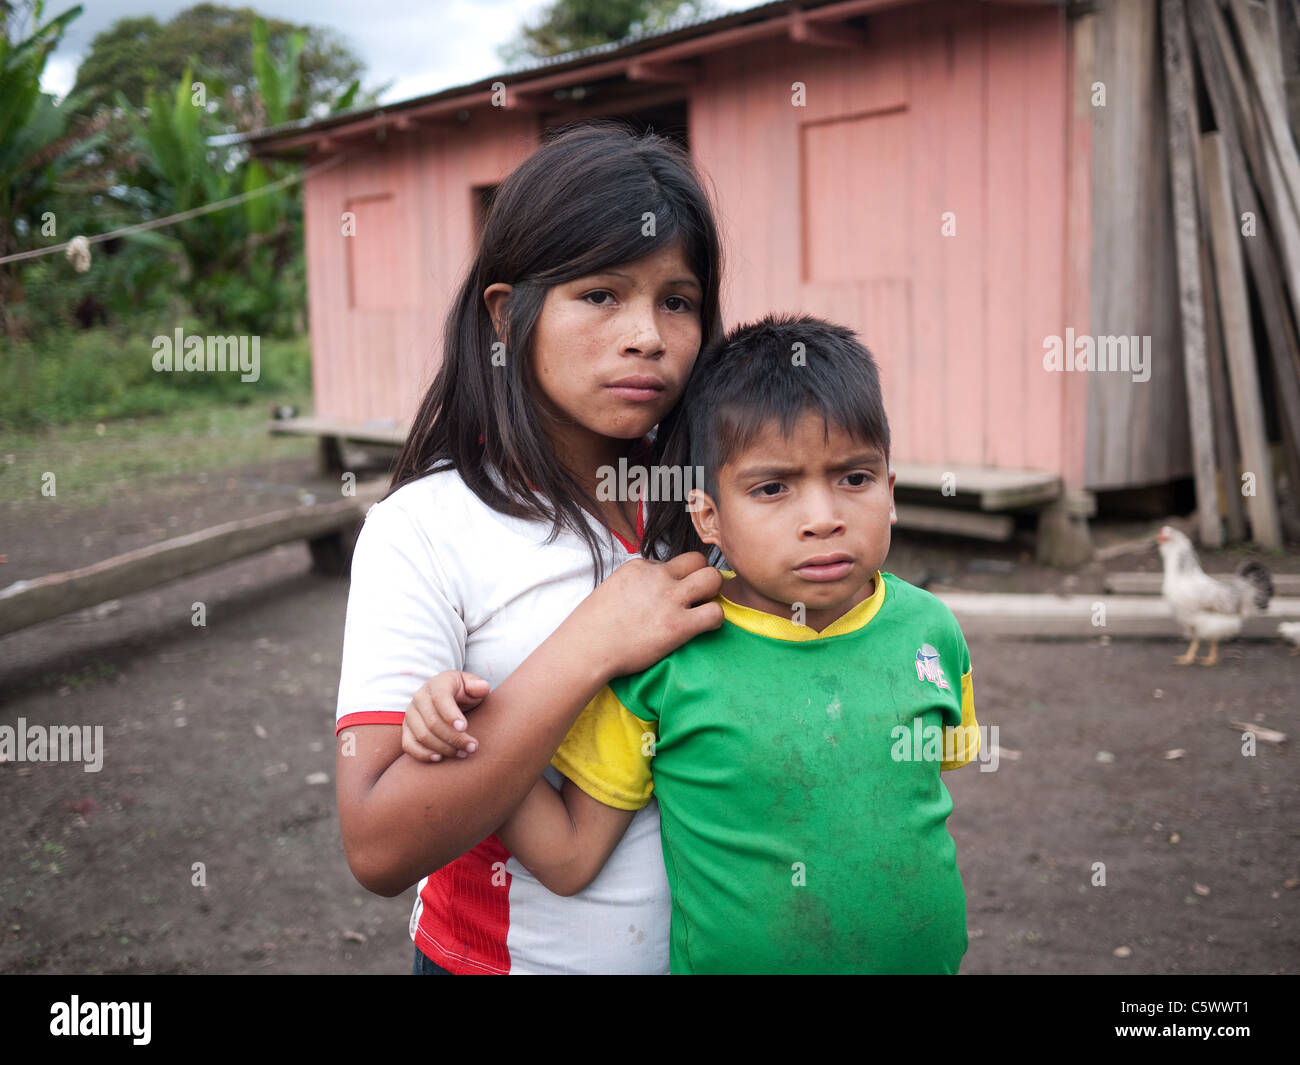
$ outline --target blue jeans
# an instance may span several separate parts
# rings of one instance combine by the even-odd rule
[[[419,948],[415,946],[414,962],[411,975],[454,975],[444,968],[439,966],[424,954]]]

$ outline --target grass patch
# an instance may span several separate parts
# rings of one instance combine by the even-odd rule
[[[4,387],[0,392],[0,435],[64,425],[171,414],[214,405],[255,406],[265,410],[274,400],[310,393],[311,371],[309,337],[260,337],[259,379],[241,382],[239,371],[158,372],[153,369],[155,335],[173,337],[177,325],[186,337],[222,334],[191,319],[161,325],[157,319],[147,318],[126,324],[90,330],[56,329],[22,344],[0,339],[0,363],[4,368]]]
[[[48,502],[41,490],[43,474],[53,472],[57,502],[65,506],[99,507],[147,480],[224,470],[254,463],[312,457],[317,445],[313,438],[269,435],[270,404],[234,407],[210,404],[158,417],[135,418],[0,435],[0,505]],[[310,397],[287,395],[277,398],[305,409]]]
[[[0,390],[0,504],[12,509],[49,501],[41,490],[47,473],[54,474],[54,499],[67,506],[98,507],[145,481],[223,470],[253,463],[312,457],[317,443],[309,438],[271,436],[266,427],[273,406],[284,403],[308,410],[312,399],[309,338],[261,338],[259,380],[242,383],[239,372],[156,373],[152,367],[154,322],[133,325],[51,332],[28,344],[5,346],[0,361],[5,368],[5,387]],[[208,330],[194,321],[182,322],[185,335],[207,336]]]

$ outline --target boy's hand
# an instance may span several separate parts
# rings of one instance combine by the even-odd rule
[[[488,681],[471,673],[453,670],[441,673],[427,681],[415,694],[405,713],[402,725],[402,751],[421,762],[437,762],[452,756],[463,758],[477,749],[477,742],[467,731],[467,722],[462,711],[472,709],[481,703],[491,689]]]

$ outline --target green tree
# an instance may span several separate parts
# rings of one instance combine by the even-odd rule
[[[228,83],[212,70],[234,70],[219,51],[211,53],[214,69],[181,67],[166,84],[149,84],[138,107],[123,92],[101,103],[82,122],[99,133],[93,151],[82,154],[78,167],[52,170],[43,188],[27,197],[29,217],[38,208],[58,214],[58,236],[39,234],[33,244],[50,244],[79,233],[100,234],[261,189],[293,171],[288,165],[250,160],[245,148],[224,143],[221,135],[285,122],[309,114],[312,91],[308,71],[312,34],[303,29],[276,36],[274,25],[256,17],[247,22],[246,71],[239,83]],[[83,326],[146,315],[183,314],[186,307],[212,324],[261,333],[289,333],[301,327],[306,307],[299,190],[293,185],[253,197],[240,204],[165,227],[95,244],[90,273],[78,274],[59,256],[21,263],[33,287],[28,301],[20,304],[21,288],[14,292],[18,323],[33,334],[75,322]],[[352,104],[359,82],[355,78],[329,101],[332,109]],[[75,92],[61,106],[62,112],[89,106]],[[147,39],[151,19],[124,20]]]
[[[249,8],[229,8],[205,2],[183,11],[164,24],[151,17],[123,18],[95,38],[79,69],[73,93],[82,109],[107,122],[108,141],[101,154],[97,194],[105,200],[122,201],[138,215],[140,208],[170,201],[175,191],[160,187],[159,167],[143,165],[142,151],[147,152],[132,116],[142,113],[152,90],[169,97],[183,75],[202,83],[203,104],[210,113],[204,124],[205,136],[238,133],[311,115],[324,114],[373,100],[373,95],[360,91],[360,61],[328,30],[263,19]],[[267,66],[264,57],[275,54],[292,57],[293,77],[278,78],[274,64]],[[223,164],[238,165],[243,157],[221,152]]]
[[[149,16],[123,18],[95,37],[79,68],[73,92],[83,94],[89,110],[112,103],[119,92],[136,110],[144,106],[148,90],[173,86],[187,68],[207,84],[210,96],[220,99],[224,133],[247,128],[247,89],[256,79],[253,27],[261,18],[250,8],[230,8],[204,2],[181,12],[164,24]],[[300,115],[320,115],[332,110],[362,73],[362,63],[333,31],[272,19],[262,20],[269,46],[283,52],[295,36],[300,34]],[[363,92],[354,87],[349,103],[374,104],[378,90]]]
[[[518,37],[497,50],[503,61],[512,67],[529,59],[545,58],[619,40],[633,34],[656,32],[679,20],[698,19],[722,13],[710,0],[556,0],[537,22],[523,25]]]

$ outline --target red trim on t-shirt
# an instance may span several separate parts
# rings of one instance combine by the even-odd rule
[[[510,853],[495,836],[490,836],[476,847],[429,876],[421,893],[423,907],[415,937],[417,946],[434,961],[455,974],[508,974],[510,966],[508,947],[510,875],[504,869]],[[346,714],[338,721],[335,734],[350,726],[374,724],[401,725],[404,711],[363,711]]]
[[[634,554],[640,551],[640,542],[643,538],[645,529],[644,518],[644,500],[638,500],[638,506],[636,524],[637,543],[631,543],[615,530],[610,527],[610,531],[626,549],[628,553]]]
[[[404,716],[404,711],[363,711],[345,714],[336,724],[336,736],[345,728],[358,725],[379,724],[395,724],[400,725]]]
[[[473,849],[429,876],[420,894],[423,906],[415,934],[416,945],[439,965],[458,975],[509,974],[510,959],[508,947],[510,875],[504,871],[509,852],[496,836],[490,836]]]

